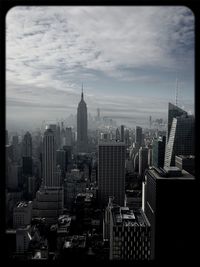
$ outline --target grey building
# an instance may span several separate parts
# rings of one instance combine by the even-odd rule
[[[77,114],[77,151],[83,153],[87,152],[88,150],[88,125],[87,110],[87,106],[84,100],[83,92],[82,90],[81,96],[81,100],[78,105]]]
[[[121,207],[110,202],[109,203],[107,208],[106,208],[104,220],[104,237],[107,237],[109,244],[109,260],[149,260],[151,251],[150,249],[151,245],[150,241],[151,239],[151,229],[150,224],[146,216],[142,210],[134,211],[134,212],[127,207]]]
[[[59,165],[61,169],[63,175],[65,174],[66,166],[66,151],[63,149],[58,149],[60,150],[56,150],[56,165]]]
[[[120,128],[120,139],[121,137],[120,141],[123,142],[125,141],[125,137],[124,133],[125,135],[124,130],[124,125],[121,125]]]
[[[136,126],[135,141],[136,145],[139,147],[141,147],[143,142],[142,128],[138,126]]]
[[[100,141],[98,147],[98,184],[99,192],[98,190],[99,202],[101,206],[107,205],[110,196],[114,197],[116,203],[123,206],[124,205],[125,189],[125,143],[123,142],[107,141],[109,142]]]
[[[56,222],[58,217],[63,213],[64,203],[64,191],[61,185],[61,178],[60,180],[61,171],[59,167],[56,168],[56,143],[55,138],[56,140],[55,134],[51,128],[47,127],[44,134],[43,141],[43,179],[41,187],[36,193],[36,197],[33,202],[33,217],[44,217],[49,224]]]
[[[146,168],[147,169],[148,167],[148,148],[144,147],[146,148],[140,147],[139,152],[139,175],[142,176]]]

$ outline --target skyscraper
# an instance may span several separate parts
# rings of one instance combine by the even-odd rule
[[[171,167],[160,169],[153,167],[145,173],[145,181],[143,184],[143,203],[142,205],[145,213],[151,225],[151,254],[153,259],[165,259],[170,261],[172,260],[187,259],[191,260],[195,245],[194,238],[196,229],[194,225],[195,218],[190,220],[190,214],[195,215],[195,196],[194,192],[195,188],[195,178],[187,172],[176,167]]]
[[[138,147],[142,146],[142,128],[138,126],[136,126],[136,131],[135,142]]]
[[[121,133],[120,131],[121,142],[124,142],[124,137],[125,139],[124,134],[124,125],[121,125],[120,127]]]
[[[64,128],[64,124],[65,123],[61,122],[61,131],[60,135],[61,143],[61,148],[63,148],[63,147],[66,143],[66,134]]]
[[[120,141],[120,133],[118,127],[116,130],[116,141]]]
[[[72,128],[71,127],[67,127],[65,133],[65,145],[68,146],[72,146]]]
[[[84,100],[83,89],[83,87],[82,86],[81,100],[78,105],[77,114],[77,151],[79,152],[83,152],[83,153],[87,152],[88,148],[88,137],[87,133],[88,129],[87,112],[87,106]]]
[[[28,132],[25,133],[22,144],[22,164],[23,174],[26,175],[32,175],[32,138],[30,133]]]
[[[187,114],[187,112],[175,105],[169,102],[168,107],[168,121],[167,136],[167,140],[166,140],[167,142],[169,137],[172,124],[173,118],[175,118],[185,114],[186,116]]]
[[[125,187],[125,144],[122,142],[109,141],[105,142],[101,141],[98,146],[98,172],[99,202],[101,206],[107,205],[110,196],[113,196],[115,203],[122,206],[124,205]]]
[[[182,115],[182,116],[174,118],[173,119],[168,140],[166,145],[165,156],[164,166],[175,166],[175,156],[178,155],[194,155],[194,116],[190,116],[186,114]]]
[[[134,212],[127,207],[121,207],[118,205],[111,204],[109,198],[109,204],[105,211],[105,215],[103,224],[104,234],[104,239],[107,239],[109,242],[109,260],[150,260],[150,225],[148,220],[142,210],[134,211]]]
[[[22,147],[22,153],[23,157],[32,157],[32,139],[31,134],[27,131],[25,135],[24,135]]]
[[[56,156],[55,154],[56,150],[55,143],[55,136],[53,132],[50,128],[47,128],[45,132],[44,131],[43,146],[43,183],[44,187],[50,187],[57,186],[55,179]]]
[[[139,175],[142,176],[146,168],[148,168],[148,148],[144,147],[146,148],[140,147],[139,152]]]
[[[41,188],[37,191],[36,196],[33,202],[33,217],[42,217],[46,218],[47,223],[55,223],[59,217],[63,212],[64,199],[63,190],[61,179],[61,170],[59,166],[56,167],[56,143],[55,138],[56,140],[55,134],[52,129],[48,126],[44,132],[43,143],[43,182]]]

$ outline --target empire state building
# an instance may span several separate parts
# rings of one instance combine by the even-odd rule
[[[88,127],[87,116],[87,106],[84,100],[83,91],[83,85],[82,87],[81,100],[78,105],[77,114],[77,151],[80,153],[86,153],[88,150],[88,140],[87,131]]]

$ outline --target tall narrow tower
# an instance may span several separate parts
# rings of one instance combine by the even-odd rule
[[[22,164],[23,174],[26,175],[32,175],[32,143],[32,138],[30,133],[28,132],[25,133],[22,144]]]
[[[56,147],[55,136],[52,130],[53,129],[47,128],[45,132],[44,131],[43,146],[43,183],[44,187],[52,187],[57,186],[55,177],[56,163],[56,157],[55,159],[56,153],[55,155]]]
[[[79,102],[77,112],[77,151],[83,153],[87,152],[88,150],[88,145],[87,147],[88,142],[87,129],[88,129],[87,112],[87,106],[84,100],[83,89],[83,84],[82,86],[81,101]]]
[[[23,143],[23,148],[22,146],[23,152],[23,157],[32,157],[32,139],[31,134],[27,131],[25,135],[24,134]]]

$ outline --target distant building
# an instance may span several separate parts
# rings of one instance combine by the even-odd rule
[[[120,128],[120,138],[121,136],[120,141],[122,142],[126,141],[125,140],[124,125],[121,125]]]
[[[33,170],[32,153],[32,137],[30,133],[28,132],[27,131],[23,138],[22,145],[22,169],[23,175],[27,176],[31,176],[33,174]]]
[[[135,143],[136,142],[137,147],[141,147],[143,142],[142,138],[143,138],[142,132],[142,128],[138,126],[136,126]]]
[[[120,141],[120,132],[118,128],[116,130],[116,141]]]
[[[148,166],[152,166],[153,152],[152,148],[148,148]]]
[[[139,152],[139,175],[142,176],[146,168],[147,169],[148,167],[148,148],[146,148],[140,147]]]
[[[32,138],[30,133],[29,132],[25,132],[27,133],[25,134],[22,142],[22,156],[25,157],[30,157],[31,159],[32,155]]]
[[[100,118],[100,110],[101,109],[97,108],[97,119],[99,122]]]
[[[134,157],[133,163],[134,167],[134,171],[137,172],[139,171],[139,152],[137,152]]]
[[[43,183],[44,187],[49,187],[58,186],[56,179],[55,173],[56,169],[56,144],[55,135],[52,129],[48,127],[44,133],[43,142]]]
[[[166,142],[166,138],[164,135],[161,139],[161,137],[157,139],[154,139],[153,142],[152,151],[153,149],[152,154],[153,152],[152,157],[152,165],[156,167],[162,167],[162,169],[164,165],[165,149]]]
[[[59,165],[62,171],[63,176],[64,175],[66,170],[66,151],[63,149],[58,149],[60,150],[56,150],[56,165]]]
[[[30,224],[31,223],[32,215],[32,201],[28,201],[30,202],[22,202],[18,203],[16,207],[14,208],[13,213],[13,227],[16,228],[24,227]]]
[[[68,171],[70,170],[72,162],[72,147],[70,146],[63,146],[63,150],[65,151],[65,157],[66,161],[65,168],[66,166],[65,170]]]
[[[35,197],[35,196],[37,189],[37,180],[35,176],[29,176],[28,179],[28,194],[31,199],[34,199]]]
[[[109,196],[113,196],[116,203],[123,206],[124,205],[125,189],[125,143],[121,142],[110,141],[108,142],[100,142],[98,146],[98,188],[99,188],[98,192],[99,204],[104,207],[108,202]]]
[[[64,125],[62,121],[61,123],[61,128],[60,135],[61,149],[65,144],[66,146],[66,132],[65,134]]]
[[[150,224],[143,211],[139,210],[134,212],[127,207],[121,207],[117,205],[111,204],[110,200],[107,209],[106,207],[104,222],[104,236],[106,227],[107,227],[107,234],[109,245],[109,260],[149,260],[151,251],[150,248],[150,233],[151,231]]]
[[[17,163],[19,162],[19,153],[20,155],[19,146],[19,140],[18,135],[16,135],[12,137],[12,141],[13,153],[13,161]]]
[[[87,106],[84,100],[83,91],[82,92],[81,96],[81,100],[79,103],[77,111],[77,151],[81,153],[83,152],[87,152],[88,150],[88,125],[87,110]]]
[[[192,214],[195,214],[194,206],[195,202],[195,196],[194,192],[195,186],[195,180],[193,176],[187,172],[176,167],[168,167],[161,169],[154,167],[146,172],[145,177],[145,181],[143,184],[143,196],[142,207],[151,225],[151,259],[160,259],[177,260],[186,258],[191,259],[195,244],[193,239],[195,235],[194,230],[193,220],[187,219],[187,211]],[[187,231],[186,227],[187,224]]]
[[[65,133],[65,145],[68,146],[72,146],[73,139],[72,136],[72,128],[71,127],[67,127]]]
[[[124,139],[127,149],[130,145],[129,129],[128,131],[128,129],[125,130]]]
[[[12,191],[17,191],[19,190],[20,180],[21,182],[22,171],[21,173],[22,169],[20,165],[19,165],[15,162],[13,163],[9,161],[7,161],[7,168],[8,166],[6,184],[7,189],[11,190]]]

